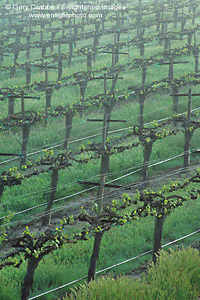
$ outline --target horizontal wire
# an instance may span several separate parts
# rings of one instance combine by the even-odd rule
[[[96,186],[89,188],[79,192],[54,200],[54,203],[70,198],[81,194],[82,193],[92,190],[99,188],[97,187],[99,186]],[[183,156],[187,151],[184,152],[178,155],[171,157],[168,158],[162,161],[149,165],[148,168],[150,168],[159,165],[163,163],[168,162],[179,157]],[[138,168],[140,169],[135,170],[115,179],[108,181],[104,184],[108,184],[117,181],[121,179],[129,176],[141,171],[142,168]],[[41,204],[24,210],[13,214],[13,216],[21,214],[36,208],[41,207],[48,204],[46,203],[48,202]],[[55,208],[56,212],[63,209],[64,208],[66,208],[66,206],[62,206],[61,208]],[[87,201],[87,202],[91,202],[95,200],[96,198],[96,196],[95,196],[91,198],[91,201]],[[0,227],[4,227],[8,223],[0,225]],[[9,216],[8,215],[0,218],[0,220],[5,218]],[[48,214],[51,211],[46,211],[45,214]],[[54,209],[52,209],[51,212],[53,213],[54,211]],[[141,185],[142,185],[143,182],[142,182],[138,184]],[[193,167],[195,168],[199,165],[197,165]],[[199,148],[195,149],[192,150],[198,150]],[[77,203],[72,204],[75,205],[77,205]],[[44,216],[44,213],[43,212],[42,216]],[[85,200],[81,201],[82,202],[86,201]],[[16,220],[14,223],[17,222]],[[35,218],[37,216],[36,214]],[[118,191],[119,193],[119,188]],[[105,197],[106,199],[106,194]]]
[[[29,221],[29,222],[36,219],[37,218],[41,218],[49,214],[49,211],[47,211],[42,213],[34,215],[31,217],[20,219],[22,221]],[[58,208],[55,208],[51,210],[51,214],[56,213],[70,207],[75,206],[78,204],[76,203],[70,203],[72,204],[65,205]],[[94,202],[95,199],[96,201],[97,196],[92,196],[90,197],[84,198],[80,200],[79,201],[79,205],[85,202],[90,203]],[[185,169],[183,168],[182,168],[177,171],[173,172],[172,172],[161,177],[158,178],[161,179],[172,176],[173,175],[181,173]],[[18,221],[15,221],[11,222],[0,225],[0,227],[3,227],[9,224],[9,225],[13,225],[18,223]],[[118,191],[114,193],[114,195],[110,192],[107,193],[104,198],[105,199],[111,196],[117,195],[117,194],[119,191],[118,189]],[[134,185],[134,188],[139,188],[142,184],[144,182],[139,182],[138,184]],[[195,170],[196,168],[196,167],[200,166],[199,164],[189,168],[192,170]],[[153,178],[155,179],[150,179],[149,182],[154,182],[154,180],[157,184],[157,178]],[[127,187],[123,187],[119,189],[122,191],[127,189],[125,188]],[[129,186],[130,188],[133,184],[130,184]],[[93,187],[93,189],[99,188],[97,187]]]
[[[64,145],[64,143],[59,143],[59,144],[47,148],[32,152],[27,154],[27,157],[36,154],[43,152],[46,150],[54,149]],[[102,133],[97,133],[99,134],[96,134],[82,138],[71,141],[69,141],[69,145],[70,144],[88,139],[102,135]],[[111,131],[108,132],[108,134],[116,132],[124,131],[125,130],[131,129],[134,127],[128,127],[126,128],[118,129]],[[11,159],[0,162],[0,165],[13,161],[20,159],[19,157],[14,157],[16,158],[11,158]],[[154,120],[154,121],[159,122],[172,118],[170,117],[166,117],[158,120]],[[165,106],[163,106],[156,111],[158,111],[162,110],[164,108],[168,108],[173,106],[172,103],[171,105]],[[151,112],[149,112],[143,115],[145,116],[150,115],[155,113],[155,111]],[[134,120],[135,119],[139,117],[141,115],[137,115],[139,116],[136,116],[132,119],[131,118],[131,117],[127,120]],[[186,110],[185,112],[181,113],[178,114],[178,116],[188,113],[187,112]],[[192,108],[191,112],[198,110],[200,107],[197,108],[193,109]],[[164,95],[159,99],[164,99],[167,97]],[[150,122],[146,123],[143,125],[148,125],[152,123]],[[183,100],[178,102],[181,103],[179,104],[186,102]],[[77,124],[74,129],[76,129],[79,125]],[[194,99],[193,101],[195,101]],[[64,139],[63,141],[65,141]]]
[[[37,218],[41,218],[49,214],[49,211],[45,211],[47,212],[42,213],[32,216],[32,219],[30,220],[30,217],[25,219],[26,218],[24,218],[20,220],[27,221],[35,220]],[[63,209],[71,207],[77,205],[77,203],[70,203],[72,204],[65,205],[61,207],[52,209],[51,211],[52,215],[53,213],[57,213],[58,211],[62,211]],[[78,202],[79,205],[85,202],[90,203],[94,202],[95,199],[96,201],[96,196],[95,196],[84,198]],[[161,179],[172,176],[173,175],[181,173],[186,169],[182,168],[177,171],[173,172],[172,172],[161,177],[158,179]],[[0,225],[0,227],[3,227],[8,224],[11,225],[18,223],[18,221],[14,221],[12,222],[11,222]],[[113,197],[115,196],[111,193],[113,192],[110,192],[106,194],[104,198],[105,199],[111,196]],[[134,183],[134,188],[136,188],[141,186],[143,182],[139,182],[136,186]],[[199,165],[199,164],[189,168],[192,170],[196,169]],[[150,180],[148,181],[150,182],[157,182],[157,179],[155,178]],[[123,187],[119,189],[122,190],[126,190],[126,187]],[[119,191],[118,189],[118,191],[113,194],[116,194],[116,196]],[[97,187],[93,187],[93,189],[99,188]],[[131,187],[132,185],[133,184],[128,185]]]
[[[153,251],[152,249],[141,254],[131,258],[115,264],[103,269],[96,272],[95,271],[95,275],[97,275],[114,268],[118,266],[122,265],[134,260],[152,253]],[[73,284],[79,282],[84,279],[87,279],[88,277],[89,276],[85,276],[80,278],[63,285],[45,292],[32,297],[27,300],[32,300],[36,299],[40,297],[56,291]],[[175,243],[182,240],[187,238],[191,236],[200,232],[200,229],[197,230],[189,234],[177,239],[165,244],[160,247],[163,248],[167,246]]]
[[[12,202],[14,198],[14,203],[18,203],[16,202],[21,201],[21,197],[22,198],[26,196],[33,195],[34,196],[30,198],[28,199],[34,198],[35,193],[37,196],[37,194],[41,195],[41,193],[45,194],[53,190],[52,188],[48,188],[46,189],[34,192],[27,193],[17,197],[15,195],[12,199],[11,197],[7,202],[0,203],[0,207],[6,205]],[[107,177],[109,177],[120,173],[129,170],[133,169],[140,166],[140,164],[138,164],[133,167],[121,169],[117,171],[107,173]],[[57,189],[58,190],[63,189],[63,188],[77,184],[77,180],[73,182],[65,185],[58,186]],[[86,180],[90,180],[99,179],[100,175],[98,174],[99,175],[94,175],[91,177]],[[15,199],[20,199],[20,200],[15,201],[17,200]]]
[[[167,118],[162,119],[157,121],[161,121],[167,119]],[[197,110],[199,108],[193,109],[193,111]],[[149,124],[149,123],[146,123],[145,125]],[[125,129],[122,129],[122,130],[125,130]],[[182,114],[184,114],[183,112]],[[180,116],[181,114],[179,114]],[[112,132],[114,132],[113,130]],[[74,142],[73,140],[72,142]],[[126,129],[128,129],[126,128]],[[131,127],[130,127],[131,128]]]
[[[55,189],[53,188],[47,188],[49,189],[39,190],[41,191],[32,192],[25,194],[24,194],[20,196],[11,198],[7,201],[2,203],[0,203],[0,207],[7,205],[13,202],[14,199],[14,204],[21,201],[21,197],[22,198],[26,196],[33,195],[32,197],[28,197],[28,199],[31,199],[35,197],[35,194],[37,197],[37,194],[41,195],[41,193],[44,194],[46,194]],[[133,167],[124,169],[121,169],[118,171],[111,172],[107,173],[107,177],[115,175],[125,171],[133,169],[140,165],[141,164],[138,164]],[[56,190],[60,190],[65,188],[66,187],[70,186],[75,185],[77,184],[77,180],[73,182],[65,185],[58,186]],[[100,175],[98,174],[99,175],[94,175],[91,177],[86,180],[90,180],[99,179]],[[16,202],[16,199],[20,199],[18,200]]]
[[[159,40],[158,42],[154,40],[152,41],[148,41],[147,46],[152,47],[150,46],[155,45],[159,43]],[[76,59],[71,60],[74,62],[79,61],[80,61],[84,59],[85,61],[86,57],[80,57]],[[98,56],[102,56],[106,55],[106,56],[110,54],[104,53],[98,53]],[[130,44],[130,47],[129,48],[125,48],[125,50],[129,50],[130,48],[134,49],[133,48]],[[53,62],[49,65],[57,65],[56,61],[54,64]],[[24,70],[18,69],[17,68],[16,72],[22,71]],[[11,71],[9,70],[7,71],[1,72],[4,73],[8,73]],[[138,50],[138,46],[136,45],[134,45],[134,48],[137,48]],[[153,28],[152,30],[148,31],[149,32],[154,32]],[[23,57],[27,55],[25,54],[21,56],[18,57]],[[110,39],[106,40],[103,42],[107,41],[111,41],[109,40]],[[63,63],[68,63],[67,60]],[[10,57],[9,57],[9,59],[14,59]],[[133,32],[133,36],[135,36],[134,34]],[[32,55],[36,55],[35,53]],[[81,45],[77,46],[80,47],[80,46]],[[40,53],[38,52],[37,52],[38,54]],[[123,48],[124,50],[124,47]],[[172,49],[173,51],[173,48]]]
[[[8,202],[5,203],[0,205],[0,206],[5,205],[8,203]],[[113,175],[114,173],[119,173],[119,172],[114,172],[114,173],[112,173]],[[68,186],[68,185],[64,185],[64,186]],[[74,182],[74,185],[76,182]],[[50,191],[51,189],[48,189]],[[195,111],[196,109],[194,109]],[[71,184],[69,184],[70,186]],[[111,175],[111,174],[108,174]],[[134,168],[136,167],[136,166]],[[130,169],[131,169],[131,168]],[[98,176],[98,175],[97,176]],[[73,183],[72,183],[73,184]],[[12,200],[11,201],[12,201]]]

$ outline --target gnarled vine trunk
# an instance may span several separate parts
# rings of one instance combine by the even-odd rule
[[[3,181],[0,185],[0,202],[1,204],[1,200],[4,190],[5,183]]]
[[[162,236],[163,226],[165,219],[165,217],[167,216],[163,215],[160,217],[156,216],[154,230],[154,236],[153,253],[153,260],[154,264],[156,263],[156,259],[158,254],[158,251],[161,250],[161,242]]]
[[[99,258],[100,247],[103,234],[104,233],[98,232],[96,233],[95,234],[94,243],[93,252],[91,258],[90,265],[88,273],[88,282],[89,282],[94,279],[96,267],[96,263],[98,258]]]
[[[32,287],[34,274],[39,262],[41,259],[33,257],[32,256],[28,262],[27,269],[23,284],[21,294],[21,300],[28,300],[29,298],[30,291],[31,287]]]

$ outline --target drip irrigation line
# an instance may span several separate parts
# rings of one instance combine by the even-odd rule
[[[152,249],[141,254],[131,258],[118,263],[112,265],[108,267],[103,269],[96,272],[95,275],[97,275],[114,268],[118,266],[122,265],[137,259],[152,253],[153,251]],[[56,291],[73,284],[81,281],[88,278],[88,276],[85,276],[80,278],[63,285],[40,294],[32,297],[27,300],[33,300],[41,297],[42,296],[43,296]],[[175,243],[179,241],[187,238],[191,236],[200,232],[200,229],[197,230],[189,234],[177,239],[165,244],[160,247],[163,248],[167,246]]]

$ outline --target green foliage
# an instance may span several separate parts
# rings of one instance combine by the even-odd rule
[[[125,231],[121,228],[112,230],[106,237],[103,246],[99,267],[112,263],[132,255],[134,251],[140,252],[146,248],[150,248],[152,234],[148,224],[152,224],[152,219],[147,218],[147,220],[140,222],[141,228],[129,223]],[[87,249],[87,256],[82,255],[87,246],[75,246],[71,252],[66,250],[63,255],[70,264],[64,271],[63,258],[57,257],[57,263],[52,266],[52,256],[46,259],[47,263],[43,265],[38,274],[42,274],[34,283],[34,292],[41,289],[47,290],[51,286],[56,286],[71,280],[70,276],[78,278],[80,269],[84,276],[87,272],[87,263],[89,259],[89,251],[91,247]],[[42,174],[36,178],[26,179],[20,187],[7,188],[2,198],[2,205],[0,209],[0,216],[8,215],[9,209],[19,211],[45,202],[48,196],[49,180],[49,174]],[[168,67],[162,67],[156,68],[155,64],[148,66],[146,88],[138,89],[137,94],[143,94],[146,90],[158,93],[148,97],[144,110],[144,123],[154,120],[167,117],[172,114],[172,102],[169,96],[163,96],[156,86],[156,81],[166,77]],[[36,123],[31,129],[35,131],[30,137],[26,152],[31,152],[42,148],[43,150],[49,146],[64,141],[64,121],[62,117],[55,118],[51,116],[46,127]],[[93,161],[88,164],[71,167],[59,172],[59,178],[57,198],[65,196],[82,189],[76,184],[77,178],[87,180],[93,178],[98,179],[99,161]],[[119,119],[128,119],[126,126],[132,126],[138,122],[138,103],[131,102],[127,90],[130,84],[136,87],[141,86],[141,66],[139,62],[140,68],[123,72],[124,80],[117,83],[117,88],[125,90],[123,108],[113,110],[113,118]],[[142,162],[142,146],[111,157],[111,162],[109,179],[126,174],[131,169],[140,167]],[[161,140],[166,134],[162,132],[157,136],[159,140],[155,143],[151,157],[152,161],[157,162],[169,157],[183,152],[183,133]],[[163,236],[167,238],[169,233],[176,236],[187,230],[196,228],[198,224],[198,203],[193,206],[197,208],[189,210],[190,203],[182,213],[179,209],[177,219],[173,217],[173,221],[166,223],[169,230]],[[69,105],[71,109],[73,104],[80,105],[79,86],[69,86],[54,91],[53,98],[56,102],[63,101],[62,105]],[[18,293],[19,288],[15,282],[21,282],[21,274],[10,280],[10,271],[3,271],[0,279],[2,287],[8,287],[7,291],[1,290],[0,299],[18,299]],[[13,148],[20,154],[19,141],[22,137],[19,129],[12,129],[1,133],[1,147],[2,151],[12,152]],[[85,116],[80,118],[76,115],[72,131],[73,140],[92,134],[101,132],[98,124],[94,124],[91,131],[91,124],[86,124]],[[1,87],[16,87],[24,86],[24,72],[18,68],[16,78],[9,78],[9,74],[1,73]],[[34,95],[41,96],[40,100],[26,101],[26,109],[42,110],[44,115],[45,99],[45,93],[38,91],[32,91]],[[63,73],[70,76],[74,73],[86,69],[85,63],[81,62],[76,58],[68,68],[66,59]],[[158,57],[163,49],[162,45],[154,46],[156,40],[145,45],[145,55]],[[93,70],[100,69],[103,65],[110,68],[111,62],[110,55],[99,55],[93,65]],[[97,91],[102,91],[102,82],[93,81],[88,83],[86,93],[87,97],[96,95]],[[32,82],[39,82],[44,79],[44,69],[41,74],[40,68],[35,68],[32,77]],[[182,53],[187,54],[186,42],[176,40],[171,43],[171,47],[183,47]],[[20,179],[22,174],[14,169],[18,163],[16,162],[14,168],[12,164],[7,166],[11,173],[16,179]],[[193,82],[194,76],[185,74],[187,79],[181,78],[181,85]],[[138,172],[128,178],[124,178],[120,183],[127,183],[139,178]],[[189,63],[186,71],[193,72],[194,63],[192,55],[188,57]],[[187,99],[183,101],[180,97],[179,113],[186,110]],[[174,67],[176,75],[180,76],[185,70],[185,66]],[[48,71],[49,80],[55,81],[57,77],[57,71]],[[38,59],[38,48],[31,49],[31,60]],[[182,164],[181,159],[167,163],[167,167],[173,167]],[[2,103],[1,108],[2,116],[7,116],[7,103]],[[82,267],[73,266],[80,252],[82,256],[79,261],[83,262]],[[122,55],[118,66],[128,65],[126,56]],[[198,138],[192,138],[192,148],[199,147]],[[180,23],[176,29],[171,21],[167,30],[178,31]],[[107,42],[107,36],[101,36],[101,46],[105,46]],[[151,170],[156,171],[166,169],[166,163]],[[143,16],[142,22],[152,21],[149,14]],[[40,26],[36,25],[38,32],[31,41],[38,41]],[[44,30],[44,36],[45,40],[51,39],[50,32]],[[23,218],[19,215],[14,219],[20,218],[22,223],[29,219],[24,213]],[[20,102],[15,101],[16,112],[21,111]],[[19,63],[24,63],[24,53],[20,52]],[[50,159],[54,153],[50,151],[46,151],[46,158]],[[90,109],[89,114],[101,116],[101,111],[96,112],[95,109],[92,113]],[[68,52],[68,45],[62,44],[62,52]],[[134,59],[139,57],[139,50],[134,48]],[[154,85],[152,89],[147,85],[152,83],[152,73],[154,77]],[[78,149],[79,145],[70,144],[70,149]],[[35,214],[44,211],[42,207],[34,210]],[[144,11],[148,13],[152,8],[145,5]],[[117,203],[113,203],[112,210],[116,211]],[[107,22],[106,27],[110,28],[113,22]],[[57,274],[57,264],[61,272],[59,277]],[[93,25],[88,25],[87,30],[93,30]],[[111,129],[118,129],[117,125],[112,124]],[[186,218],[189,224],[186,229],[185,222]],[[128,203],[129,199],[125,198],[123,203]],[[23,36],[21,42],[27,42]],[[75,53],[80,50],[78,44]],[[107,255],[109,246],[111,255]],[[145,38],[148,38],[149,33],[145,33]],[[34,252],[36,258],[40,253]],[[48,48],[46,55],[51,54]],[[167,82],[164,87],[170,88]],[[111,80],[108,85],[109,90],[111,86]],[[80,145],[80,149],[84,150],[84,146]],[[40,195],[33,194],[37,190]],[[165,16],[171,16],[167,11]],[[6,59],[3,64],[9,64]],[[151,142],[148,136],[146,142]],[[22,169],[27,170],[27,164]],[[189,11],[186,6],[184,12]],[[70,223],[74,221],[70,216]],[[176,225],[177,232],[173,232]],[[55,19],[55,28],[58,24]],[[157,122],[152,125],[157,127]],[[169,4],[165,4],[166,10]],[[16,33],[13,27],[12,33]],[[23,199],[19,199],[23,193]],[[5,223],[10,221],[8,217]],[[89,44],[94,41],[88,40]],[[183,60],[184,56],[178,57]],[[184,4],[179,0],[180,5]],[[139,3],[135,0],[131,2]],[[122,35],[122,39],[127,37]],[[49,299],[54,297],[49,295]],[[61,81],[56,83],[60,85]],[[98,137],[95,141],[99,141]]]
[[[22,265],[20,269],[17,269],[13,268],[11,273],[9,269],[5,269],[1,270],[0,275],[0,299],[5,300],[11,300],[15,299],[18,300],[20,299],[21,285],[25,271],[25,265],[26,264]]]
[[[160,255],[158,264],[156,266],[152,265],[148,272],[147,278],[144,277],[140,280],[135,280],[126,277],[122,277],[115,279],[105,277],[92,282],[88,285],[82,285],[78,288],[72,290],[71,295],[67,296],[64,300],[89,300],[87,299],[96,300],[109,300],[111,299],[120,300],[124,299],[129,300],[157,300],[155,299],[166,300],[173,299],[180,300],[197,299],[200,289],[200,261],[199,252],[191,248],[187,250],[183,249],[182,251],[173,251],[169,254],[166,252],[162,251]]]
[[[51,254],[46,256],[41,261],[35,273],[33,288],[30,297],[59,286],[76,279],[87,275],[93,241],[93,239],[76,244],[69,244]],[[109,232],[105,233],[101,246],[100,255],[98,263],[98,270],[105,268],[111,265],[152,249],[154,218],[150,217],[140,219],[135,222],[128,223],[124,226],[112,228]],[[199,199],[186,203],[184,207],[177,208],[172,215],[168,216],[165,222],[163,232],[163,244],[175,238],[180,237],[197,229],[199,225]],[[0,300],[7,300],[20,299],[20,285],[24,277],[26,264],[24,262],[19,269],[11,268],[5,268],[1,270]],[[140,266],[140,264],[152,256],[148,255],[132,262],[120,266],[110,271],[112,275],[125,274]],[[51,300],[57,299],[60,291],[53,293],[46,296],[46,299]],[[185,242],[188,245],[194,242],[195,236],[186,239]],[[181,246],[181,241],[174,246],[176,247]],[[68,292],[69,288],[62,290]]]
[[[191,248],[187,250],[183,249],[182,251],[173,251],[173,249],[169,255],[167,252],[161,252],[161,256],[159,259],[158,265],[151,268],[149,271],[147,279],[147,283],[152,285],[152,289],[159,287],[162,292],[157,292],[159,293],[155,295],[160,299],[163,292],[165,292],[165,299],[177,299],[183,300],[192,299],[196,299],[200,291],[200,262],[199,251]]]
[[[7,233],[7,231],[10,227],[10,222],[13,216],[13,214],[10,210],[9,213],[7,217],[3,219],[3,221],[1,225],[0,238],[0,248],[1,250],[2,242],[6,240],[7,236],[6,231]]]

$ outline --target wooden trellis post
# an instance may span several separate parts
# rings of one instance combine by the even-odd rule
[[[87,88],[88,79],[86,78],[84,79],[79,81],[80,89],[80,93],[81,101],[84,101],[86,88]]]
[[[171,39],[171,35],[168,35],[167,31],[168,31],[167,27],[168,29],[168,20],[166,20],[164,24],[165,37],[164,40],[164,51],[168,49],[170,45]]]
[[[75,24],[75,20],[76,20],[74,16],[74,26],[73,24],[74,32],[74,33],[75,38],[78,34],[78,30],[79,26],[78,24]],[[77,42],[75,39],[74,44],[75,49],[76,48]]]
[[[194,42],[193,53],[195,61],[195,72],[198,73],[199,65],[199,48],[196,44],[196,35],[194,32]]]
[[[192,10],[193,15],[192,22],[193,27],[195,23],[196,14],[197,16],[196,12],[198,5],[196,1],[193,3]]]
[[[70,67],[72,58],[74,45],[72,38],[71,38],[69,42],[69,50],[68,63],[68,67],[69,65]]]
[[[178,100],[179,100],[177,95],[179,92],[179,88],[177,86],[173,86],[172,88],[173,100],[173,114],[176,114],[178,111]],[[176,125],[176,122],[175,123]]]
[[[144,107],[145,97],[145,93],[139,95],[139,99],[140,105],[139,103],[140,107],[140,128],[143,128],[144,124]]]
[[[91,70],[92,66],[92,54],[91,50],[88,50],[87,57],[87,69],[90,70]]]
[[[53,42],[56,36],[56,31],[52,31],[51,34],[51,38],[52,42],[50,47],[51,51],[51,56],[53,54],[54,48],[54,43]]]
[[[142,69],[142,85],[145,85],[147,70],[147,66],[143,66]]]
[[[100,180],[100,184],[98,193],[97,204],[97,214],[98,218],[101,215],[103,208],[104,188],[105,184],[106,172],[108,167],[106,164],[107,161],[106,156],[105,146],[106,142],[107,134],[108,130],[107,129],[108,125],[107,118],[107,111],[105,106],[105,110],[103,124],[103,128],[102,149],[104,153],[102,155],[101,161]],[[100,231],[95,233],[93,251],[88,272],[88,282],[89,282],[93,279],[94,279],[96,268],[96,263],[99,256],[100,247],[103,234],[104,233]],[[106,75],[104,72],[104,94],[105,100],[107,97],[107,88]]]
[[[15,41],[14,52],[14,62],[13,60],[14,65],[12,69],[11,68],[10,78],[15,77],[15,72],[16,70],[15,65],[17,64],[17,60],[19,55],[19,45],[20,39],[19,32],[20,28],[18,26],[16,29]]]
[[[45,75],[46,91],[46,110],[45,125],[47,124],[48,114],[48,110],[51,106],[51,98],[53,90],[50,88],[48,88],[48,67],[46,62],[44,67],[45,69]]]
[[[95,31],[93,44],[95,51],[96,49],[99,44],[99,36],[100,22],[98,21],[99,22],[95,22]],[[93,60],[95,63],[96,59],[96,54],[94,51],[93,56]]]
[[[115,44],[120,42],[121,29],[120,22],[120,17],[118,12],[116,12],[116,21],[115,36]]]
[[[20,95],[15,94],[11,94],[7,96],[12,99],[14,102],[14,99],[18,98],[21,99],[21,108],[22,132],[22,140],[21,149],[22,147],[21,154],[21,161],[20,166],[24,165],[26,161],[26,147],[28,142],[30,130],[30,125],[27,121],[26,123],[25,110],[24,99],[40,99],[39,97],[25,96],[23,91],[22,90]],[[12,117],[9,115],[8,114],[8,118],[9,120],[9,116]]]
[[[109,120],[111,123],[110,116],[110,106],[105,103],[105,109],[103,123],[102,141],[102,145],[101,147],[103,152],[101,160],[100,181],[98,194],[97,199],[97,215],[98,217],[102,214],[103,208],[104,191],[105,185],[105,181],[106,175],[108,171],[108,159],[109,155],[106,151],[106,141],[108,134],[109,124]],[[90,265],[88,273],[88,282],[89,282],[93,279],[94,279],[96,267],[96,263],[99,255],[100,247],[103,234],[104,233],[100,231],[95,233],[95,237],[94,241],[93,252],[91,258]],[[106,101],[107,95],[107,80],[106,73],[104,73],[104,97]],[[95,79],[102,79],[102,77],[98,78]]]
[[[43,39],[43,34],[44,26],[45,25],[41,26],[40,35],[40,40],[42,52],[41,53],[42,59],[44,59],[44,56],[46,52],[46,48],[45,43]]]
[[[57,78],[58,82],[61,78],[62,76],[62,65],[61,50],[61,39],[59,39],[58,48],[58,57],[59,55],[58,60],[58,80]]]
[[[48,114],[48,110],[51,106],[51,100],[53,92],[53,88],[49,86],[48,88],[48,69],[58,69],[58,67],[48,66],[48,65],[47,61],[45,64],[38,64],[40,65],[35,64],[32,66],[36,67],[40,67],[40,68],[45,70],[45,79],[46,89],[45,87],[46,95],[46,108],[45,115],[46,113],[45,120],[45,127],[47,124]]]
[[[185,127],[185,136],[184,153],[184,168],[188,168],[190,164],[190,145],[191,139],[193,135],[194,131],[191,127],[191,106],[192,96],[200,96],[200,94],[193,94],[190,88],[188,91],[188,94],[174,94],[177,96],[187,96],[188,98],[188,106],[187,119]],[[169,95],[172,96],[174,95]]]
[[[24,98],[24,93],[22,90],[21,95],[21,102],[22,120],[22,124],[23,122],[22,129],[22,156],[21,160],[20,167],[26,163],[26,149],[29,137],[30,131],[30,124],[27,122],[25,122],[25,115]],[[30,98],[33,99],[33,97]]]
[[[145,40],[143,36],[144,36],[145,28],[146,27],[144,27],[140,29],[139,44],[140,52],[140,56],[143,57],[144,55],[144,51],[145,47],[144,44]]]
[[[119,55],[126,55],[129,53],[125,52],[119,52],[117,48],[117,50],[115,50],[115,46],[113,46],[112,49],[112,51],[102,51],[102,53],[111,53],[112,55],[112,71],[113,75],[115,73],[117,74],[113,77],[112,84],[112,86],[111,91],[114,92],[117,82],[118,79],[123,79],[118,77],[118,73],[115,72],[115,68],[115,64],[118,63],[119,57]]]
[[[26,44],[27,42],[26,51],[26,58],[29,59],[30,57],[30,51],[31,47],[30,43],[31,45],[30,39],[31,41],[31,36],[28,34],[26,37]]]
[[[144,159],[144,160],[141,173],[142,175],[142,179],[144,183],[143,184],[143,188],[145,188],[147,183],[148,171],[148,165],[150,160],[151,152],[152,154],[152,149],[154,141],[153,140],[149,140],[151,141],[144,143],[143,155]],[[141,141],[141,138],[140,139]]]
[[[26,83],[27,85],[30,84],[31,80],[31,67],[30,63],[26,62],[25,65],[26,79]]]
[[[65,136],[64,147],[63,149],[67,151],[68,149],[68,147],[69,139],[72,127],[73,115],[73,111],[68,110],[70,111],[66,112],[65,117]]]
[[[106,13],[103,9],[102,14],[102,20],[101,18],[102,24],[101,22],[102,28],[102,32],[104,32],[105,28],[105,23],[106,19],[105,14],[106,16]]]
[[[130,22],[129,18],[129,14],[127,14],[127,35],[128,49],[128,64],[130,59],[129,50],[130,47],[129,42],[130,38],[129,29],[129,20]]]
[[[14,114],[14,104],[15,100],[13,99],[16,98],[11,95],[6,96],[8,97],[8,117],[13,114]]]
[[[174,64],[186,64],[190,62],[188,61],[174,61],[173,56],[171,53],[171,41],[170,43],[171,38],[170,36],[169,43],[169,62],[166,62],[158,63],[158,65],[169,65],[169,70],[168,75],[170,83],[172,80],[173,82],[174,76]],[[175,115],[178,111],[178,97],[177,95],[178,87],[173,87],[172,90],[173,95],[174,93],[173,100],[173,112]]]
[[[181,31],[183,31],[187,20],[188,19],[184,18],[184,8],[182,8],[182,14],[181,27]]]
[[[162,10],[158,9],[158,2],[159,1],[155,0],[154,4],[155,14],[156,22],[157,24],[156,25],[157,29],[156,29],[159,34],[160,31],[160,19],[161,11]]]
[[[162,45],[163,43],[163,39],[165,35],[165,25],[162,21],[161,28],[161,30],[159,40],[159,44]]]
[[[188,107],[187,124],[187,129],[185,131],[185,136],[184,153],[184,167],[187,168],[189,166],[190,162],[190,142],[193,134],[191,131],[190,133],[191,116],[191,100],[192,94],[191,89],[189,89],[188,94]]]
[[[189,55],[191,53],[191,49],[192,37],[194,33],[194,31],[189,31],[188,34],[188,45]]]
[[[57,167],[53,167],[55,168],[52,168],[51,179],[51,186],[50,190],[48,203],[43,217],[42,220],[42,225],[44,226],[48,224],[50,225],[51,219],[51,211],[55,197],[57,189],[58,179],[58,173],[59,171]]]
[[[176,3],[174,6],[174,11],[173,15],[174,19],[174,24],[175,28],[177,28],[177,24],[178,12],[178,6]]]
[[[140,31],[141,27],[142,15],[143,17],[141,4],[140,2],[140,6],[138,10],[138,15],[137,13],[136,20],[137,32],[137,36],[139,39],[141,35]]]

